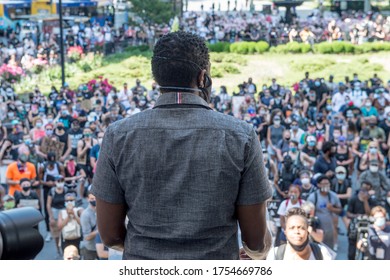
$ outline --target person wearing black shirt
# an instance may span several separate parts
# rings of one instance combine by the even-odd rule
[[[25,178],[24,178],[20,180],[20,185],[22,189],[22,191],[15,191],[14,196],[15,200],[15,204],[17,208],[29,206],[30,205],[24,205],[24,200],[31,200],[29,201],[35,200],[37,201],[36,208],[36,209],[40,210],[42,208],[41,207],[38,195],[34,190],[31,190],[31,183],[29,179]]]
[[[374,200],[371,199],[369,193],[372,187],[371,183],[365,181],[361,185],[360,190],[352,196],[348,202],[347,216],[351,221],[348,227],[348,240],[349,244],[348,249],[348,260],[355,260],[355,255],[356,249],[357,237],[356,218],[366,215],[369,216],[372,207],[376,204]]]

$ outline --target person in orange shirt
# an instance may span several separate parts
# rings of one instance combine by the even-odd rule
[[[32,163],[28,162],[29,157],[30,153],[27,147],[21,147],[18,151],[18,160],[12,163],[7,167],[6,176],[6,183],[8,184],[9,188],[8,194],[13,196],[16,190],[21,191],[20,182],[21,179],[24,178],[32,180],[32,186],[36,186],[39,185],[39,181],[34,181],[37,175],[35,166]]]

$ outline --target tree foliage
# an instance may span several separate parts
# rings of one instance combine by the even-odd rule
[[[155,23],[159,24],[164,23],[168,23],[171,18],[173,18],[174,14],[172,3],[171,1],[151,0],[129,0],[132,4],[132,11],[138,16],[146,23],[151,24]]]

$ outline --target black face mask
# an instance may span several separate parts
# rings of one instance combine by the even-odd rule
[[[309,238],[307,238],[305,242],[301,245],[294,245],[290,242],[289,241],[290,246],[294,249],[294,251],[298,252],[302,252],[306,247],[309,243]]]
[[[31,188],[29,185],[28,187],[24,187],[22,188],[24,192],[28,192]]]
[[[64,130],[64,127],[57,127],[57,129],[61,131]]]
[[[291,141],[289,140],[292,138],[288,137],[284,139],[287,141]]]

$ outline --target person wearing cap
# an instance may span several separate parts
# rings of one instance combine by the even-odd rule
[[[15,198],[11,195],[8,194],[6,195],[2,198],[3,208],[2,210],[6,211],[7,210],[14,209],[15,207]]]
[[[331,190],[331,181],[328,177],[324,175],[320,175],[317,179],[317,185],[318,189],[313,193],[309,195],[308,200],[314,204],[316,208],[315,212],[319,219],[321,226],[324,230],[324,238],[323,242],[332,249],[336,247],[337,243],[336,245],[334,238],[334,233],[335,229],[334,227],[333,218],[334,214],[338,215],[342,212],[341,203],[336,193]]]
[[[368,162],[368,169],[361,173],[358,182],[358,187],[360,187],[362,183],[362,182],[367,181],[371,182],[372,188],[375,192],[375,195],[376,199],[380,200],[384,200],[386,197],[388,191],[390,191],[390,184],[389,179],[385,176],[383,172],[380,171],[380,163],[377,159],[373,159]]]
[[[57,251],[57,255],[61,257],[60,236],[60,230],[58,226],[58,220],[59,212],[63,209],[65,209],[65,200],[66,190],[64,186],[64,178],[62,175],[54,176],[55,183],[54,181],[54,187],[50,189],[47,199],[46,206],[49,218],[50,232],[51,238],[53,238],[55,242],[54,241]],[[46,237],[46,241],[50,241],[50,239]]]
[[[18,149],[18,157],[17,161],[12,163],[8,165],[6,172],[6,182],[9,187],[8,195],[9,194],[13,196],[15,191],[21,191],[22,189],[20,185],[20,181],[24,178],[31,180],[34,180],[33,185],[35,186],[39,185],[39,181],[35,181],[37,176],[35,165],[29,162],[28,162],[30,154],[29,149],[24,146]]]

